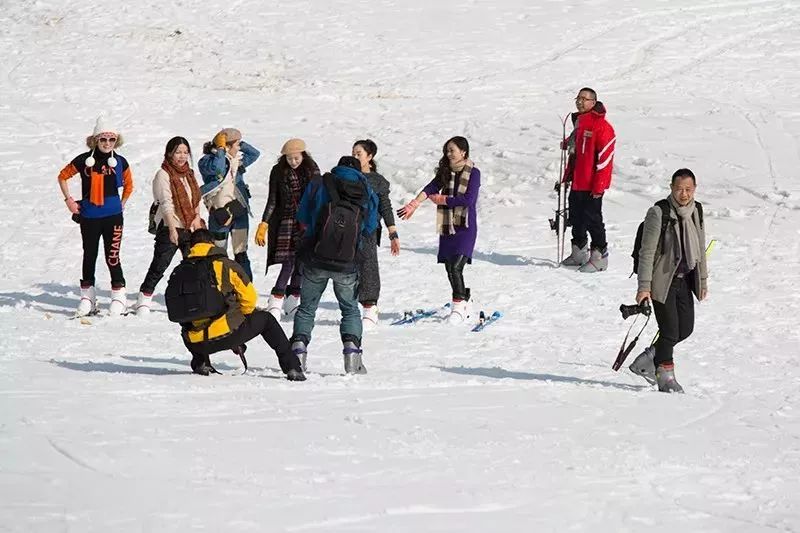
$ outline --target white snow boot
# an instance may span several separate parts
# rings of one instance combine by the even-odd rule
[[[97,309],[96,304],[96,292],[94,286],[91,286],[86,288],[81,288],[81,298],[76,312],[76,316],[86,316],[95,313]]]
[[[377,305],[373,305],[369,306],[364,306],[362,309],[362,328],[365,330],[372,330],[376,328],[378,324],[378,309]]]
[[[126,312],[127,308],[127,299],[125,287],[120,287],[116,289],[112,288],[111,295],[112,299],[109,308],[109,316],[120,316]]]
[[[267,308],[267,312],[271,314],[276,320],[280,322],[282,314],[282,308],[284,304],[284,296],[270,294],[268,301]]]
[[[578,270],[579,272],[588,273],[600,272],[608,269],[608,250],[603,251],[596,249],[592,249],[591,253],[587,262],[582,265]]]
[[[448,323],[453,324],[460,324],[464,322],[469,316],[468,308],[469,306],[467,300],[462,300],[456,301],[454,300],[451,304],[451,312],[448,318]]]
[[[676,380],[674,372],[674,364],[662,364],[657,368],[655,373],[659,391],[671,393],[685,393],[682,387]]]
[[[283,311],[287,317],[292,318],[296,312],[300,304],[300,295],[290,295],[285,296],[283,303]]]
[[[629,367],[630,370],[635,374],[643,378],[651,385],[656,384],[655,365],[654,366],[655,346],[648,346],[643,352],[639,354]]]
[[[562,261],[561,265],[568,266],[581,266],[589,260],[590,256],[588,245],[588,243],[582,248],[580,248],[574,244],[571,245],[572,251],[570,255]]]
[[[136,304],[135,305],[135,310],[136,316],[141,317],[149,315],[151,310],[152,302],[153,295],[140,292],[138,295]]]
[[[343,344],[343,351],[344,367],[346,374],[367,374],[367,371],[363,363],[362,357],[363,351],[352,341],[345,341]]]

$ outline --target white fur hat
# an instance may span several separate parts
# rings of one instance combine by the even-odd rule
[[[114,133],[115,135],[119,135],[119,129],[115,127],[113,123],[104,115],[100,115],[97,119],[92,136],[96,137],[103,133]]]

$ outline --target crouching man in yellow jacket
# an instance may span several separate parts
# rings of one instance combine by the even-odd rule
[[[298,356],[293,353],[285,333],[273,316],[266,311],[256,308],[257,293],[250,279],[239,264],[228,258],[224,250],[213,245],[213,235],[207,229],[198,229],[191,234],[189,258],[207,257],[212,258],[212,265],[218,286],[227,303],[227,311],[218,317],[194,321],[182,326],[182,337],[187,348],[192,354],[191,368],[195,373],[206,375],[217,372],[210,363],[210,354],[227,350],[243,353],[247,342],[260,335],[276,353],[281,369],[291,381],[305,381]]]

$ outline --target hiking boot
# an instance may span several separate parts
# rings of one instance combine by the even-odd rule
[[[674,364],[670,363],[659,365],[655,373],[659,391],[671,393],[684,393],[684,391],[680,384],[676,380],[674,372]]]
[[[648,346],[643,352],[639,354],[629,367],[630,370],[635,374],[643,378],[651,385],[656,385],[656,377],[654,361],[655,351],[655,346]]]
[[[590,255],[587,242],[582,248],[574,244],[571,245],[572,253],[568,257],[563,260],[561,264],[565,266],[581,266],[589,260]]]
[[[306,367],[307,360],[307,345],[301,340],[296,340],[292,342],[291,347],[292,353],[299,358],[302,372],[307,372],[307,365]]]
[[[85,316],[93,314],[96,312],[96,292],[94,286],[90,286],[85,288],[81,287],[81,298],[76,313],[77,316]]]
[[[294,369],[290,369],[286,374],[286,379],[290,381],[305,381],[306,377],[301,370]]]
[[[343,349],[344,367],[346,374],[366,374],[367,372],[362,360],[362,350],[352,341],[345,341],[343,344]]]
[[[588,261],[581,266],[578,270],[579,272],[588,273],[600,272],[608,269],[608,251],[607,250],[592,249]]]
[[[193,373],[200,375],[207,376],[210,374],[214,374],[219,373],[210,363],[207,357],[205,359],[193,357],[190,365],[192,369]]]

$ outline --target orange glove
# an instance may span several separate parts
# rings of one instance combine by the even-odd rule
[[[224,132],[217,133],[212,141],[215,147],[223,149],[226,148],[227,142],[227,137]]]
[[[263,247],[266,243],[266,235],[268,231],[268,223],[262,221],[260,222],[256,231],[255,239],[255,243],[259,246]]]

